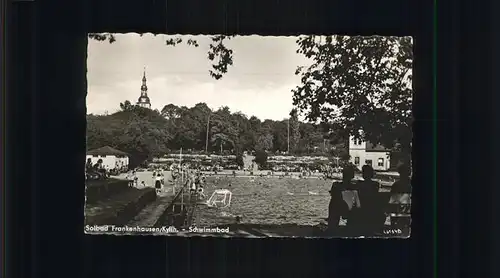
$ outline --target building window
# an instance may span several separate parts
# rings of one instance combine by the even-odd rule
[[[379,158],[378,161],[378,165],[379,167],[383,167],[384,165],[384,158]]]
[[[355,162],[354,160],[355,165],[359,165],[360,162],[360,158],[359,157],[355,157]]]
[[[365,160],[365,165],[373,166],[372,165],[372,160]]]

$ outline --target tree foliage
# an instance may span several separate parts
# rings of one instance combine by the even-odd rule
[[[260,167],[265,168],[267,164],[268,156],[267,152],[263,150],[257,150],[255,154],[255,160],[254,158],[255,163],[259,165]]]
[[[238,153],[236,156],[236,164],[241,167],[243,168],[244,166],[244,162],[243,155],[242,153]]]
[[[300,130],[300,123],[298,117],[298,113],[297,109],[292,109],[289,115],[290,115],[289,121],[290,137],[290,150],[293,152],[297,152],[299,145],[301,137]]]
[[[411,86],[412,74],[412,63],[413,59],[411,38],[381,37],[308,36],[299,38],[297,42],[299,46],[298,52],[311,60],[312,64],[307,68],[299,67],[295,73],[301,77],[301,84],[293,90],[294,98],[294,104],[300,111],[304,112],[308,120],[315,122],[319,120],[323,123],[328,125],[328,129],[346,133],[345,136],[352,135],[356,138],[367,140],[375,144],[379,143],[389,148],[399,146],[405,151],[409,151],[412,135],[412,116],[411,112],[413,91]]]
[[[222,107],[213,111],[204,103],[199,103],[192,107],[180,107],[173,104],[166,104],[161,111],[151,110],[134,105],[129,101],[125,101],[119,104],[121,111],[108,115],[87,115],[87,149],[94,149],[108,145],[128,153],[133,157],[131,164],[137,165],[148,159],[173,151],[177,152],[181,148],[186,151],[190,150],[199,152],[204,151],[207,146],[209,152],[219,153],[222,147],[223,153],[227,151],[241,158],[243,151],[263,151],[271,152],[284,151],[287,143],[287,120],[279,121],[268,120],[262,121],[254,116],[249,118],[241,112],[232,113],[228,107]],[[320,150],[323,143],[322,139],[325,134],[320,127],[309,123],[301,123],[299,132],[301,140],[297,143],[298,147],[293,154],[311,154]],[[208,128],[208,143],[207,140],[207,126]]]
[[[209,50],[207,54],[209,60],[213,62],[212,67],[209,71],[210,76],[218,80],[222,78],[224,74],[228,72],[228,67],[233,65],[233,50],[226,47],[225,42],[229,40],[235,36],[220,35],[211,36],[211,42],[209,45]],[[166,45],[173,46],[183,43],[183,39],[180,37],[171,37],[166,40]],[[188,38],[190,39],[185,40],[187,44],[198,48],[199,44],[197,40],[193,38]]]
[[[256,146],[256,149],[260,151],[269,151],[273,149],[273,135],[267,133],[259,136]]]
[[[87,149],[93,149],[102,147],[107,145],[129,153],[131,157],[130,165],[140,165],[143,161],[153,157],[163,155],[167,150],[167,146],[172,137],[168,130],[164,128],[167,122],[160,114],[154,111],[137,106],[127,106],[127,102],[119,104],[123,110],[110,115],[87,115]]]

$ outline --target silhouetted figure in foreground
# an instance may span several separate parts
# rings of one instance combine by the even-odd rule
[[[398,181],[394,182],[391,188],[391,193],[411,193],[412,188],[411,183],[410,174],[410,170],[407,164],[403,164],[398,167],[399,179]]]
[[[393,183],[391,190],[391,204],[388,205],[388,212],[391,213],[391,225],[394,228],[404,228],[409,226],[412,218],[404,215],[409,213],[411,205],[404,202],[412,192],[411,180],[410,175],[410,169],[407,164],[403,164],[398,167],[399,180]]]
[[[331,198],[329,205],[328,226],[328,232],[333,235],[338,232],[339,226],[340,217],[346,217],[349,213],[349,207],[345,201],[342,192],[353,187],[352,179],[354,178],[354,169],[349,166],[343,169],[342,182],[333,182],[330,192]]]
[[[379,190],[380,184],[372,179],[374,176],[374,171],[372,167],[368,165],[364,165],[362,168],[363,181],[358,183],[358,193],[360,198],[361,206],[359,213],[359,217],[357,225],[358,231],[360,234],[365,236],[372,235],[383,227],[385,220],[385,214],[384,212],[385,204],[387,200],[383,199],[383,195],[379,194]]]

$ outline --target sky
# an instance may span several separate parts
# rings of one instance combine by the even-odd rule
[[[216,80],[210,77],[211,62],[207,58],[210,39],[206,36],[183,36],[184,39],[195,38],[199,44],[199,48],[183,44],[172,47],[165,44],[166,39],[172,36],[145,34],[142,37],[134,33],[116,35],[116,42],[112,43],[89,40],[87,67],[88,92],[87,97],[87,113],[100,114],[119,111],[119,103],[128,100],[135,104],[140,95],[141,80],[145,66],[147,79],[148,93],[153,109],[161,110],[163,106],[170,103],[180,106],[191,107],[200,102],[205,102],[213,109],[228,105],[232,112],[241,112],[250,117],[254,115],[261,119],[281,120],[287,117],[293,107],[291,90],[300,84],[300,77],[293,74],[298,66],[309,64],[307,59],[297,52],[296,37],[237,36],[226,43],[234,51],[233,64],[221,80]]]

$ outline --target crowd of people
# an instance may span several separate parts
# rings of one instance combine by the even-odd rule
[[[196,193],[199,198],[202,199],[206,198],[206,197],[204,193],[204,189],[206,182],[206,176],[199,170],[188,170],[186,174],[186,180],[184,184],[184,187],[189,190],[191,194],[195,194]]]
[[[92,163],[92,158],[87,158],[85,169],[86,175],[86,179],[91,179],[96,180],[105,179],[112,175],[117,175],[122,172],[126,171],[127,167],[123,161],[116,161],[114,169],[109,167],[109,166],[104,164],[102,159],[98,159],[97,163]]]
[[[159,191],[163,188],[164,184],[165,177],[163,173],[160,169],[153,171],[152,176],[152,183],[156,189],[158,191]],[[139,179],[136,170],[132,170],[128,172],[127,171],[126,179],[128,180],[130,188],[131,187],[139,187]],[[140,187],[144,187],[148,186],[144,180],[140,182]]]
[[[203,189],[206,179],[205,175],[200,171],[187,168],[183,167],[183,168],[178,167],[176,168],[172,168],[171,175],[171,179],[169,178],[168,180],[173,183],[182,182],[182,186],[190,190],[191,193],[198,193],[199,196],[205,196]],[[155,168],[152,172],[152,184],[157,191],[159,192],[164,188],[165,184],[166,176],[161,168]],[[136,169],[128,171],[126,178],[129,182],[129,187],[144,187],[151,186],[150,184],[143,180],[139,182],[139,181]],[[104,169],[100,168],[99,161],[96,165],[91,167],[93,169],[98,169],[101,173],[105,173]]]
[[[379,194],[380,184],[373,180],[374,175],[374,171],[372,167],[368,165],[362,166],[362,174],[363,180],[357,182],[353,181],[356,172],[352,166],[347,166],[342,169],[342,181],[333,183],[330,192],[331,198],[329,206],[328,225],[328,231],[332,234],[338,233],[340,226],[340,219],[347,220],[347,225],[351,231],[355,232],[361,235],[371,235],[376,233],[382,229],[385,223],[388,204],[392,194],[411,194],[411,186],[410,171],[408,166],[404,164],[398,168],[399,180],[392,185],[390,194]],[[346,192],[350,192],[351,202],[346,202],[344,195]]]
[[[91,158],[88,158],[85,167],[86,179],[92,179],[96,180],[105,179],[109,177],[109,171],[104,167],[102,158],[101,160],[100,158],[95,164],[92,163]]]

